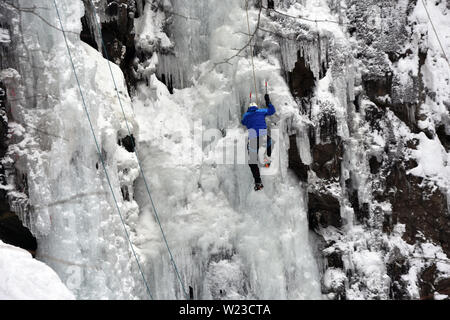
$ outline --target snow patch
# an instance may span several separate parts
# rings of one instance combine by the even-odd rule
[[[61,281],[56,273],[49,267],[45,264],[32,258],[31,254],[24,250],[4,243],[0,240],[0,300],[74,300],[74,296]]]

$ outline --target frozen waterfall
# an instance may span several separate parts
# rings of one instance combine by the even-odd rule
[[[187,284],[193,287],[197,299],[244,299],[248,298],[271,299],[315,299],[321,297],[319,273],[309,240],[306,201],[306,190],[287,169],[288,135],[293,117],[300,124],[307,119],[300,119],[298,109],[281,74],[279,62],[274,58],[267,60],[256,58],[258,83],[261,96],[265,79],[269,80],[272,99],[278,111],[279,121],[271,127],[281,131],[277,146],[279,167],[277,174],[264,176],[265,191],[257,195],[252,190],[252,177],[246,164],[217,164],[207,148],[193,150],[202,153],[200,163],[187,160],[196,129],[216,129],[227,133],[216,141],[218,146],[233,146],[236,136],[245,132],[239,126],[242,112],[249,102],[248,93],[253,89],[249,55],[234,60],[232,65],[221,65],[214,68],[214,64],[232,55],[248,41],[245,13],[242,1],[218,1],[172,1],[173,10],[177,11],[170,29],[173,53],[158,58],[160,62],[171,59],[169,64],[161,64],[159,74],[174,75],[174,95],[152,75],[148,85],[139,86],[133,104],[140,130],[139,149],[162,220],[180,270]],[[142,238],[139,245],[147,260],[147,273],[159,298],[182,298],[175,276],[167,267],[170,263],[153,218],[142,180],[137,178],[136,199],[141,211],[138,233]],[[156,15],[148,9],[138,23],[148,23],[149,17]],[[251,9],[251,28],[255,27],[258,11]],[[153,30],[153,34],[138,34],[139,39],[149,39],[158,34]],[[146,30],[138,24],[136,30]]]

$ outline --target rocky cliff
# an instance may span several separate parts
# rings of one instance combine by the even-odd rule
[[[133,110],[132,118],[136,121],[132,137],[124,129],[124,123],[107,116],[108,106],[98,111],[106,154],[111,156],[121,195],[129,216],[127,220],[153,286],[162,291],[160,298],[178,298],[182,296],[167,259],[157,260],[165,254],[156,235],[156,226],[147,213],[149,206],[132,152],[135,142],[143,151],[143,162],[151,174],[152,185],[169,229],[174,233],[183,225],[189,233],[175,237],[176,258],[183,261],[181,270],[185,283],[193,287],[197,298],[316,298],[320,296],[331,299],[443,299],[450,295],[450,220],[449,205],[450,87],[448,55],[450,43],[444,37],[449,28],[450,1],[393,0],[339,1],[250,1],[250,17],[259,90],[263,92],[264,80],[269,80],[271,94],[280,114],[271,126],[281,131],[281,172],[267,186],[275,197],[267,201],[250,197],[244,184],[249,175],[245,166],[221,169],[207,159],[200,165],[181,165],[173,159],[181,156],[187,136],[177,129],[193,130],[194,120],[203,119],[203,125],[220,129],[225,145],[232,139],[252,88],[244,1],[232,1],[227,6],[218,1],[101,0],[95,1],[83,0],[66,20],[76,27],[71,30],[74,44],[81,41],[120,67]],[[44,54],[36,58],[34,40],[27,40],[20,17],[38,19],[46,10],[29,13],[0,5],[0,30],[13,35],[0,42],[2,77],[1,99],[4,125],[0,128],[3,186],[0,195],[3,215],[16,211],[43,247],[42,259],[52,251],[51,233],[41,220],[24,221],[32,213],[23,214],[24,206],[39,205],[35,181],[30,195],[29,186],[36,162],[29,163],[33,153],[20,148],[22,137],[7,133],[7,128],[46,127],[45,114],[40,114],[30,123],[25,115],[32,108],[51,108],[63,97],[54,87],[35,89],[41,79],[33,62],[54,56]],[[123,240],[118,259],[104,252],[113,239],[102,235],[103,246],[94,250],[110,261],[112,270],[125,263],[127,254]],[[85,67],[86,83],[97,83],[96,88],[101,91],[108,74],[99,61],[97,68]],[[79,153],[64,163],[69,169],[78,168],[86,179],[95,179],[83,170],[86,161],[94,160]],[[250,253],[252,245],[263,246],[262,229],[267,235],[267,240],[286,237],[277,248],[268,243],[264,254]],[[31,150],[37,154],[55,149],[55,141],[34,140]],[[53,124],[56,136],[66,132],[85,137],[78,151],[86,152],[84,145],[89,140],[76,129]],[[87,253],[92,247],[80,245],[78,258],[90,263],[98,254]],[[130,288],[123,296],[144,296],[135,279],[128,282]],[[316,262],[304,266],[296,256],[302,249],[307,258],[314,251]],[[18,91],[26,99],[21,112],[12,101]],[[44,47],[51,51],[61,39],[53,26],[54,36]],[[31,236],[22,229],[22,246],[33,248]],[[444,43],[442,49],[431,24],[427,10]],[[214,232],[201,234],[206,222],[217,227]],[[57,28],[55,15],[49,12],[43,17]],[[78,297],[95,297],[80,285]],[[110,229],[115,221],[98,208]],[[270,257],[279,264],[264,267],[262,262]],[[46,201],[60,201],[60,195],[49,193]],[[86,57],[90,49],[78,52],[81,65]],[[315,271],[319,276],[321,296],[316,292]],[[103,69],[105,78],[87,79]],[[27,8],[28,1],[15,1],[16,7]],[[91,222],[87,216],[78,226],[89,226]],[[269,277],[270,272],[279,272],[276,282]],[[303,292],[294,287],[311,282]],[[124,273],[137,269],[127,266],[119,269]],[[11,228],[0,221],[0,231]],[[0,232],[0,238],[7,243],[9,237]],[[90,241],[96,241],[95,235],[88,232]],[[50,176],[54,164],[50,163],[47,169]],[[101,34],[97,31],[96,21],[100,22]],[[47,1],[48,10],[53,10],[51,1]],[[30,140],[40,136],[33,131]],[[80,186],[89,182],[79,178]],[[19,158],[11,157],[19,150]],[[27,59],[19,58],[25,51]]]

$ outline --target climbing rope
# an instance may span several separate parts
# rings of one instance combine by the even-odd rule
[[[424,0],[422,0],[422,3],[424,7],[429,20],[432,26],[432,28],[435,34],[446,61],[450,68],[450,63],[448,58],[441,41],[430,15]]]
[[[189,295],[186,290],[171,250],[169,245],[164,231],[155,205],[152,197],[148,183],[141,164],[136,145],[135,144],[134,139],[131,139],[132,146],[136,155],[137,161],[139,166],[140,172],[143,178],[144,184],[152,206],[154,215],[156,220],[158,224],[170,258],[172,264],[175,272],[182,288],[184,294],[187,299],[189,299]],[[126,125],[130,138],[132,135],[126,115],[123,106],[112,69],[111,67],[111,63],[109,59],[106,46],[103,39],[99,22],[97,20],[97,12],[92,0],[89,0],[93,10],[95,23],[102,43],[102,45],[108,65],[115,89],[120,106]]]
[[[89,124],[95,143],[105,174],[115,205],[123,226],[125,234],[137,263],[140,272],[147,290],[147,292],[151,299],[153,299],[149,286],[147,282],[140,263],[136,253],[125,225],[125,223],[119,207],[118,202],[113,189],[106,166],[103,156],[100,149],[99,145],[92,123],[90,116],[81,87],[77,74],[68,42],[63,26],[61,17],[55,0],[53,0],[65,42],[72,67],[79,90],[83,105]]]
[[[249,40],[249,44],[250,50],[251,60],[253,72],[253,76],[255,89],[256,102],[258,105],[258,96],[257,83],[255,70],[253,52],[253,48],[251,43],[253,35],[252,37],[250,30],[249,14],[248,12],[249,2],[250,1],[246,0],[246,13],[248,29]]]

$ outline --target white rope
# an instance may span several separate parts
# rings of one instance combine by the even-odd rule
[[[435,34],[438,41],[440,47],[443,53],[444,57],[447,62],[450,68],[450,63],[448,58],[441,41],[435,27],[428,10],[424,0],[422,0],[422,3],[424,7],[429,20],[432,26],[432,28]]]

